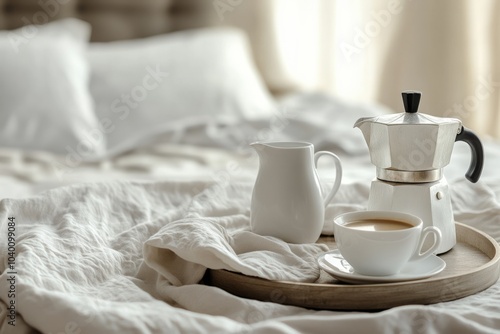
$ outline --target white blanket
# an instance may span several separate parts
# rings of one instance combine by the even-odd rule
[[[344,166],[343,184],[326,212],[324,233],[332,233],[332,218],[343,212],[362,209],[366,206],[370,182],[374,174],[361,134],[351,126],[357,118],[378,110],[354,108],[315,95],[293,98],[285,102],[282,114],[273,119],[231,128],[186,130],[176,144],[164,143],[142,148],[107,161],[67,168],[62,175],[54,166],[64,164],[64,158],[42,153],[28,155],[19,151],[0,150],[0,199],[0,228],[0,291],[0,333],[29,333],[33,328],[45,333],[195,333],[245,332],[268,333],[365,333],[500,333],[500,282],[480,293],[459,300],[427,306],[409,305],[375,313],[318,311],[240,298],[213,287],[197,284],[207,268],[223,268],[265,278],[311,281],[319,274],[314,259],[324,248],[312,245],[288,245],[275,239],[260,237],[249,232],[250,195],[258,162],[240,149],[250,141],[261,139],[291,139],[312,141],[318,149],[328,149],[340,155]],[[500,151],[498,143],[485,141],[485,170],[479,183],[470,185],[463,177],[470,158],[469,149],[458,143],[445,173],[451,187],[455,220],[474,226],[500,240],[500,177],[498,173]],[[8,297],[10,288],[7,247],[8,217],[15,217],[15,298]],[[13,299],[16,304],[16,326],[11,326],[8,307]],[[327,167],[319,169],[321,179],[328,178]],[[130,183],[122,180],[143,180]]]
[[[429,306],[405,306],[378,313],[365,314],[306,310],[300,308],[237,298],[217,288],[196,284],[201,279],[206,268],[224,268],[266,278],[305,281],[313,280],[318,273],[314,259],[323,248],[313,245],[288,245],[276,239],[257,236],[248,231],[249,207],[251,184],[237,183],[222,187],[209,183],[194,182],[168,183],[142,183],[113,182],[82,185],[54,189],[32,199],[2,200],[0,218],[2,235],[6,235],[8,217],[16,217],[16,307],[18,314],[15,327],[8,325],[6,256],[2,255],[1,261],[3,274],[0,278],[3,330],[21,330],[29,325],[45,333],[126,333],[149,332],[179,333],[254,332],[261,333],[332,332],[406,332],[491,332],[500,327],[500,283],[479,294],[458,301]],[[327,221],[349,205],[342,200],[354,193],[364,194],[367,186],[358,184],[343,185],[335,203],[329,207]],[[458,182],[455,193],[459,193],[467,186],[467,195],[499,208],[492,193],[480,185],[473,187]],[[465,222],[473,222],[465,215],[457,217]],[[491,230],[498,241],[500,236],[497,228]],[[5,239],[0,247],[6,249]]]

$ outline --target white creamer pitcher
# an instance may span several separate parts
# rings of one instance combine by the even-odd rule
[[[259,156],[260,166],[253,191],[251,205],[251,224],[253,232],[262,235],[273,236],[290,243],[311,243],[316,242],[320,235],[324,224],[325,207],[332,199],[340,187],[342,175],[342,169],[340,160],[335,154],[325,151],[321,151],[314,154],[313,144],[305,142],[259,142],[251,144]],[[318,159],[325,154],[332,157],[335,164],[336,175],[334,184],[329,194],[324,199],[316,170]]]

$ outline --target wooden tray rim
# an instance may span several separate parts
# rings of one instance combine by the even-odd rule
[[[476,275],[481,272],[493,270],[498,280],[499,272],[499,268],[494,268],[500,263],[500,245],[489,235],[471,226],[457,222],[455,222],[457,228],[467,230],[475,233],[482,238],[488,241],[487,247],[492,247],[493,252],[489,254],[476,246],[472,245],[486,256],[491,259],[488,262],[478,267],[466,272],[458,274],[452,274],[442,277],[431,277],[426,279],[420,280],[388,283],[360,284],[355,285],[351,284],[339,284],[311,283],[284,281],[278,280],[274,281],[259,277],[249,276],[236,272],[225,270],[207,270],[208,277],[213,273],[221,272],[228,277],[237,277],[247,282],[268,282],[276,283],[276,288],[295,288],[299,287],[312,288],[330,288],[338,290],[356,290],[361,291],[364,289],[371,289],[382,286],[386,288],[395,287],[402,287],[410,285],[418,286],[433,283],[438,283],[441,281],[447,281]],[[494,282],[481,289],[471,294],[479,292],[494,284]],[[465,244],[471,245],[469,242],[464,241]],[[296,304],[288,304],[290,305],[301,306]],[[216,283],[211,285],[217,286]],[[346,308],[345,311],[351,308]],[[466,296],[461,296],[461,298]]]

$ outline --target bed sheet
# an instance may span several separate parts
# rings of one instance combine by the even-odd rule
[[[17,223],[17,310],[16,327],[8,325],[6,256],[1,254],[0,299],[1,332],[28,333],[34,328],[42,332],[115,333],[159,332],[178,333],[232,332],[279,333],[328,332],[355,333],[365,332],[380,333],[491,333],[500,331],[500,282],[478,294],[455,301],[426,306],[410,305],[374,313],[316,311],[235,297],[219,289],[195,283],[206,268],[217,265],[206,259],[190,259],[188,254],[177,254],[183,264],[179,273],[151,254],[147,245],[168,249],[173,241],[168,241],[176,228],[213,226],[232,238],[248,231],[250,194],[258,167],[257,157],[248,146],[250,141],[265,139],[292,139],[314,142],[316,149],[329,149],[341,157],[344,168],[343,184],[326,213],[328,223],[338,213],[365,208],[374,171],[360,132],[351,126],[358,117],[385,112],[382,108],[351,106],[321,95],[302,94],[290,97],[282,102],[280,112],[269,119],[224,127],[187,129],[176,140],[159,138],[157,143],[97,163],[82,163],[68,168],[66,157],[46,153],[28,154],[14,150],[1,150],[0,155],[0,199],[0,229],[6,234],[8,217],[15,215]],[[484,231],[500,242],[500,177],[496,171],[500,158],[500,145],[492,140],[484,140],[486,161],[483,178],[475,185],[463,178],[469,162],[468,148],[458,143],[445,173],[451,186],[455,219]],[[326,164],[320,166],[320,177],[328,182],[333,175]],[[331,233],[331,226],[326,223],[324,233]],[[6,249],[6,240],[0,240],[0,247]]]

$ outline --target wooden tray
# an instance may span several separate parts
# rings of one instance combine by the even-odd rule
[[[447,264],[445,270],[437,275],[423,280],[393,283],[354,285],[343,283],[333,278],[322,270],[319,279],[313,283],[300,283],[285,281],[272,281],[223,270],[208,270],[204,280],[208,284],[221,288],[228,292],[241,297],[315,309],[336,310],[381,310],[408,304],[429,304],[454,300],[482,291],[492,285],[498,280],[500,273],[500,247],[494,239],[475,229],[456,222],[457,244],[452,250],[440,256]],[[330,249],[336,249],[334,237],[321,237],[318,242],[327,244]]]

